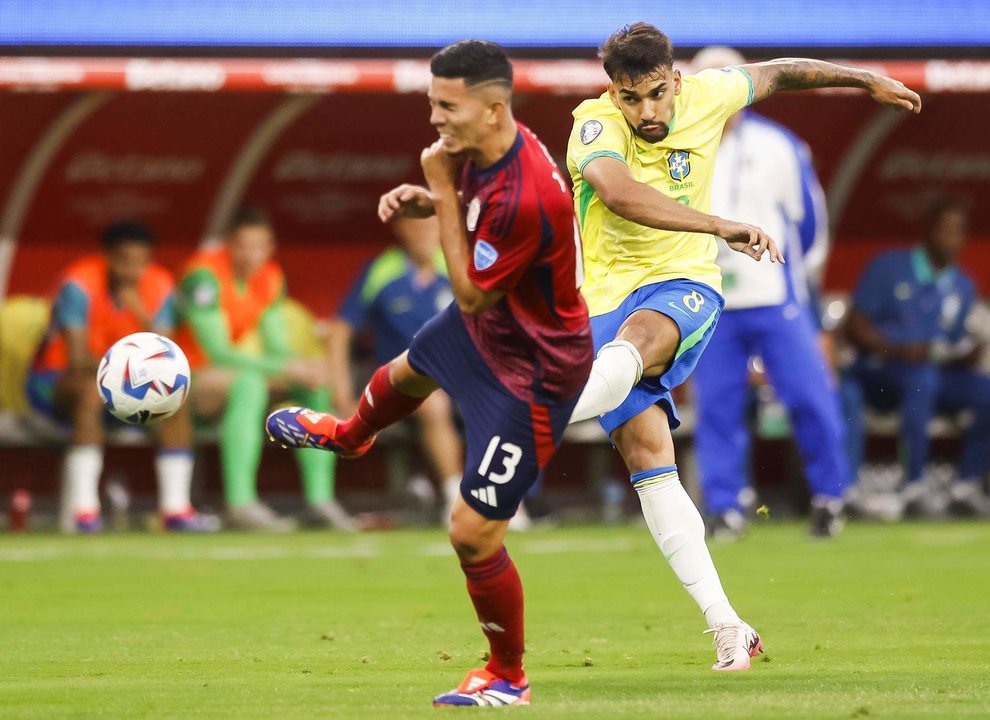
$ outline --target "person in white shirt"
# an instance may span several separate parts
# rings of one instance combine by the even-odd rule
[[[712,188],[712,213],[759,226],[779,244],[787,263],[755,262],[719,242],[718,263],[722,271],[725,308],[710,344],[698,363],[693,377],[698,419],[695,439],[702,487],[712,532],[717,538],[732,539],[744,534],[746,523],[740,496],[748,487],[747,468],[750,440],[744,416],[749,397],[748,364],[751,357],[760,358],[776,395],[787,410],[812,494],[812,535],[831,537],[842,528],[842,496],[850,480],[836,380],[820,347],[809,289],[824,265],[828,242],[824,195],[814,171],[808,147],[788,129],[747,109],[728,120],[717,158]],[[706,48],[695,57],[694,70],[743,64],[745,58],[730,48]]]

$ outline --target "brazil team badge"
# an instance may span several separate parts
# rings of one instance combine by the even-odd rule
[[[672,150],[667,159],[669,174],[674,181],[679,182],[683,181],[691,172],[691,167],[689,158],[690,154],[688,151],[678,150]]]

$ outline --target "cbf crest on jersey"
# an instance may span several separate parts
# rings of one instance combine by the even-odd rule
[[[601,133],[603,129],[602,124],[596,120],[588,120],[581,126],[580,136],[581,142],[585,145],[587,145],[594,141]]]
[[[678,182],[682,181],[690,174],[691,170],[689,155],[689,151],[677,150],[672,150],[667,159],[669,173],[672,179]]]

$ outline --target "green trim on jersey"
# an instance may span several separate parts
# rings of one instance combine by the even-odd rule
[[[753,80],[749,72],[745,69],[739,66],[735,66],[745,77],[748,83],[749,89],[748,99],[746,103],[747,107],[753,103],[755,95],[755,88]]]
[[[583,228],[588,208],[595,193],[595,189],[586,181],[582,182],[579,198],[579,222]]]
[[[583,227],[588,208],[595,193],[594,188],[585,180],[582,185],[579,196],[579,222]],[[583,173],[584,168],[593,160],[600,157],[609,157],[618,160],[624,164],[627,164],[625,158],[617,152],[609,150],[601,150],[591,154],[580,163],[579,172]]]
[[[578,169],[580,173],[583,173],[584,168],[593,160],[600,157],[610,157],[618,160],[624,164],[627,164],[625,158],[617,152],[609,150],[603,150],[601,151],[596,151],[585,158],[580,164]]]

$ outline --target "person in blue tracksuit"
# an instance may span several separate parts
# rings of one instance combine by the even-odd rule
[[[330,384],[337,411],[347,417],[357,408],[352,375],[351,350],[355,335],[363,330],[370,332],[375,363],[381,365],[404,352],[422,326],[452,302],[453,296],[439,243],[439,233],[435,219],[398,218],[391,224],[397,243],[374,258],[352,284],[336,317],[331,323],[328,339],[328,353],[331,376]],[[415,413],[423,449],[445,495],[445,505],[451,505],[460,485],[463,449],[461,439],[454,424],[450,399],[443,391],[432,394]]]
[[[900,431],[905,482],[900,494],[908,514],[937,515],[948,509],[959,515],[987,515],[990,505],[981,484],[990,467],[990,377],[974,369],[984,348],[967,330],[967,323],[977,298],[974,284],[956,264],[967,235],[967,205],[958,198],[948,197],[937,200],[926,219],[922,243],[912,248],[881,253],[868,266],[855,290],[847,330],[858,355],[843,377],[843,394],[849,418],[849,448],[851,465],[858,468],[863,454],[862,408],[865,404],[881,410],[898,410],[901,418]],[[956,412],[969,410],[974,418],[965,431],[955,482],[947,488],[923,473],[929,450],[928,423],[937,412]]]
[[[748,365],[750,358],[760,357],[776,396],[787,409],[812,493],[812,535],[833,536],[842,528],[842,495],[850,480],[836,379],[820,347],[810,288],[816,283],[826,257],[828,241],[824,198],[807,146],[789,130],[747,109],[730,119],[719,150],[712,190],[712,213],[758,225],[779,243],[787,263],[755,262],[719,243],[718,263],[722,270],[725,307],[716,332],[694,373],[694,389],[699,413],[695,439],[702,487],[711,530],[716,538],[731,539],[743,534],[746,523],[740,495],[749,485],[747,469],[751,439],[744,420],[750,396]],[[696,57],[695,70],[743,62],[741,55],[726,48],[708,48]]]

